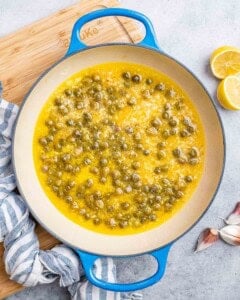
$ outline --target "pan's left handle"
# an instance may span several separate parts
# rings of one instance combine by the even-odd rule
[[[84,268],[87,279],[94,285],[100,288],[117,292],[123,292],[134,291],[146,288],[156,283],[163,277],[165,270],[169,251],[172,244],[169,244],[157,250],[147,253],[152,256],[156,259],[158,265],[157,267],[157,271],[150,277],[140,281],[132,283],[113,283],[104,281],[101,279],[96,277],[93,271],[94,262],[102,256],[95,255],[78,250],[76,250],[77,254],[79,255]]]
[[[122,16],[131,18],[141,22],[144,26],[146,31],[145,36],[141,42],[137,45],[145,46],[156,49],[162,51],[158,45],[158,44],[153,26],[150,20],[144,15],[136,11],[120,8],[108,8],[94,11],[87,14],[78,19],[73,28],[69,48],[66,54],[68,56],[75,52],[80,51],[88,46],[81,40],[80,33],[83,26],[87,23],[93,20],[104,17],[111,16]]]

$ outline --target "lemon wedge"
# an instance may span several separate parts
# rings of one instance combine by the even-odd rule
[[[235,47],[228,46],[224,46],[215,50],[212,54],[210,59],[210,63],[211,69],[215,77],[222,79],[226,78],[227,76],[237,74],[240,70],[240,49],[239,49]]]
[[[224,108],[232,110],[240,110],[240,74],[236,74],[238,75],[232,75],[227,77],[223,80],[221,82],[218,87],[217,92],[217,97],[220,103]]]

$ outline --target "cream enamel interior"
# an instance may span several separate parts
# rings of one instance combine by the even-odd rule
[[[15,171],[17,176],[19,189],[26,200],[33,214],[40,223],[50,232],[64,242],[85,251],[105,255],[132,255],[149,251],[164,246],[185,232],[188,228],[192,226],[208,206],[215,192],[222,173],[224,155],[223,132],[216,112],[206,92],[195,78],[184,68],[172,59],[155,51],[144,48],[127,45],[109,45],[88,49],[63,60],[47,72],[37,83],[29,94],[21,110],[16,126],[13,149]],[[101,63],[114,61],[122,61],[143,64],[161,71],[178,83],[188,94],[197,108],[204,127],[206,139],[206,154],[204,172],[198,187],[191,198],[186,204],[183,209],[164,224],[152,230],[133,235],[119,236],[100,234],[86,229],[74,223],[62,214],[48,199],[41,187],[36,174],[33,160],[32,145],[35,123],[43,105],[55,88],[68,77],[82,69]]]

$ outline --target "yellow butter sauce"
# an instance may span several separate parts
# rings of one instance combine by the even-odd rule
[[[165,222],[180,210],[191,197],[199,182],[203,171],[205,148],[205,138],[200,118],[193,103],[186,93],[172,80],[164,74],[143,65],[120,62],[112,62],[91,67],[73,75],[61,84],[46,101],[37,121],[33,144],[33,152],[36,171],[41,185],[49,199],[65,216],[81,226],[100,233],[122,235],[139,233],[153,228]]]

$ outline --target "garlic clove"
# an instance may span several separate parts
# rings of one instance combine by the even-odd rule
[[[219,230],[220,236],[226,243],[237,246],[240,246],[240,226],[236,225],[230,225],[223,227],[220,231]]]
[[[206,228],[200,235],[198,239],[197,244],[195,251],[195,252],[199,252],[211,246],[219,239],[219,235],[217,230],[212,228]]]
[[[228,217],[225,221],[228,225],[236,225],[240,224],[240,202],[238,202],[235,207],[233,211]]]

